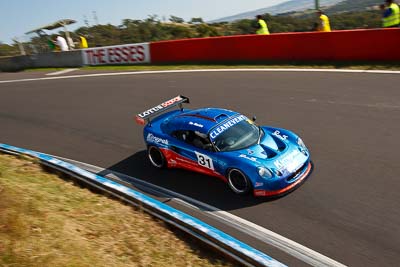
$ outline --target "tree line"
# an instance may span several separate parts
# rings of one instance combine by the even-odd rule
[[[209,23],[205,23],[202,18],[193,18],[186,23],[182,18],[174,16],[170,16],[168,22],[162,21],[157,15],[153,15],[143,20],[124,19],[120,25],[97,25],[81,27],[71,33],[72,37],[76,39],[80,35],[86,37],[90,47],[157,41],[166,40],[172,40],[190,38],[200,38],[220,36],[251,34],[255,33],[256,27],[256,20],[246,19],[231,22]],[[313,31],[317,20],[315,12],[312,10],[300,13],[276,15],[265,14],[264,17],[271,33],[294,32],[298,32]],[[367,28],[379,28],[381,25],[381,15],[379,11],[375,10],[368,10],[364,11],[339,13],[329,15],[333,30],[341,30]],[[24,44],[29,53],[40,52],[46,50],[47,41],[40,37],[34,37],[29,42]],[[9,45],[0,43],[0,56],[17,55],[19,52],[17,44]]]

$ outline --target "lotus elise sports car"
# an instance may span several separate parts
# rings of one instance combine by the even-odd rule
[[[313,168],[309,151],[300,137],[288,130],[265,126],[257,126],[254,121],[237,112],[219,108],[204,108],[192,110],[182,108],[184,103],[189,103],[189,98],[182,96],[177,96],[137,115],[136,122],[145,126],[143,131],[148,157],[152,165],[157,168],[182,168],[217,177],[226,182],[232,191],[238,194],[252,193],[256,196],[278,196],[289,192],[302,183],[311,173]],[[180,108],[171,110],[174,106]]]

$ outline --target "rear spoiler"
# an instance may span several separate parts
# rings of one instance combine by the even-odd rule
[[[135,120],[138,124],[143,125],[146,123],[144,122],[150,123],[150,119],[167,110],[178,105],[181,110],[183,109],[182,103],[189,103],[189,98],[179,95],[156,106],[139,114],[136,115]]]

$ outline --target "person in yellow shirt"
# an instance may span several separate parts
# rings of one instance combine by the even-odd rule
[[[83,49],[88,48],[88,44],[86,38],[83,36],[79,36],[79,44],[81,49]]]
[[[270,34],[266,23],[265,20],[263,20],[261,15],[258,15],[256,16],[257,20],[257,29],[256,33],[259,34],[267,35]]]
[[[330,22],[328,16],[324,14],[321,10],[318,10],[317,13],[319,19],[318,28],[317,28],[319,32],[329,32],[331,31]]]
[[[400,9],[398,5],[392,0],[387,0],[385,1],[386,5],[384,6],[380,6],[383,11],[383,20],[382,18],[383,23],[382,27],[387,28],[398,27],[400,24]]]

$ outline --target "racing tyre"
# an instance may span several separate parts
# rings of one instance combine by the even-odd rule
[[[154,146],[150,146],[148,149],[147,154],[148,152],[148,157],[152,165],[157,168],[161,169],[166,167],[166,160],[162,152],[158,148]]]
[[[243,195],[249,193],[252,188],[251,182],[250,181],[244,173],[238,169],[232,168],[234,169],[230,169],[227,175],[228,180],[228,184],[232,191],[233,191],[237,194]]]

